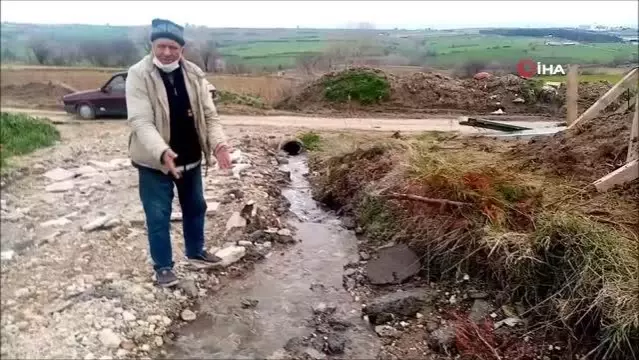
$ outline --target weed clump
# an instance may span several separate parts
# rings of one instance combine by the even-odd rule
[[[390,85],[388,80],[382,73],[378,73],[361,69],[355,69],[338,73],[330,77],[325,77],[323,80],[325,99],[332,102],[338,102],[343,103],[352,101],[356,101],[363,105],[378,103],[389,98],[390,94]]]
[[[12,156],[27,154],[39,148],[50,146],[60,139],[60,135],[55,126],[45,120],[32,117],[27,115],[3,112],[0,115],[0,166],[4,167],[7,163],[7,159]]]

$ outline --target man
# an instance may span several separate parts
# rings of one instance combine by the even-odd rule
[[[201,166],[204,159],[208,169],[213,153],[221,169],[229,169],[231,164],[228,146],[204,74],[200,68],[183,58],[184,40],[182,27],[168,20],[156,19],[152,22],[151,42],[153,51],[129,69],[126,84],[126,96],[128,120],[132,130],[129,141],[129,152],[132,162],[139,172],[139,193],[145,214],[150,251],[158,285],[166,287],[175,285],[179,282],[173,271],[170,225],[174,185],[176,186],[183,217],[183,228],[186,258],[199,268],[214,266],[220,259],[204,250],[204,225],[207,206],[203,194]]]

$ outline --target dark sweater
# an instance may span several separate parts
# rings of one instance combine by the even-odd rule
[[[195,125],[193,113],[191,109],[189,97],[187,92],[181,67],[170,73],[166,73],[158,69],[164,83],[169,104],[170,120],[170,138],[169,147],[179,156],[174,160],[177,166],[190,164],[201,160],[202,156],[202,151]]]

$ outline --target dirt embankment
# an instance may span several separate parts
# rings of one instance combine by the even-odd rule
[[[432,72],[418,72],[406,75],[394,75],[375,68],[354,68],[347,70],[329,73],[310,83],[297,92],[278,103],[275,108],[298,111],[319,113],[324,112],[415,113],[443,113],[485,114],[501,109],[507,114],[544,114],[550,116],[564,116],[565,89],[556,90],[536,81],[529,81],[513,75],[493,76],[486,79],[462,79]],[[610,88],[611,84],[597,83],[582,83],[580,87],[580,108],[585,109]],[[358,94],[373,90],[370,79],[377,78],[387,85],[387,92],[374,101],[365,103],[358,101]],[[347,83],[344,87],[347,94],[340,98],[330,98],[327,94],[336,87],[341,86],[340,82]],[[369,78],[364,78],[361,74],[366,74]]]
[[[402,255],[409,262],[397,269],[397,281],[381,282],[369,265],[358,268],[359,280],[351,284],[354,292],[367,296],[392,293],[399,288],[436,288],[446,294],[420,311],[436,313],[442,320],[439,324],[421,323],[420,316],[391,308],[392,316],[374,320],[385,340],[385,351],[391,358],[416,357],[421,353],[409,352],[403,344],[419,343],[419,339],[426,339],[428,349],[446,355],[457,354],[482,358],[532,359],[541,357],[572,358],[594,351],[596,357],[625,358],[638,351],[639,331],[636,320],[638,272],[636,238],[639,234],[637,208],[639,180],[603,194],[584,189],[584,184],[615,168],[614,158],[625,157],[628,116],[593,119],[580,130],[515,146],[487,139],[472,139],[433,134],[412,138],[325,138],[311,160],[317,198],[343,213],[366,238],[359,249],[378,261],[385,257],[388,246],[406,243],[415,255]],[[416,261],[422,266],[410,271],[408,264]],[[574,154],[573,158],[560,160],[563,154]],[[596,166],[597,159],[610,164]],[[581,173],[589,167],[593,167],[586,175]]]
[[[57,110],[61,110],[65,107],[61,100],[64,95],[72,93],[77,90],[63,83],[47,82],[31,82],[24,84],[15,84],[3,85],[0,90],[1,98],[1,105],[7,107],[12,107],[34,109]]]

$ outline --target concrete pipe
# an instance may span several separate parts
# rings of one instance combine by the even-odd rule
[[[286,139],[281,141],[278,146],[278,150],[284,152],[288,155],[293,156],[301,154],[305,150],[304,145],[299,139],[294,138],[290,139]]]

